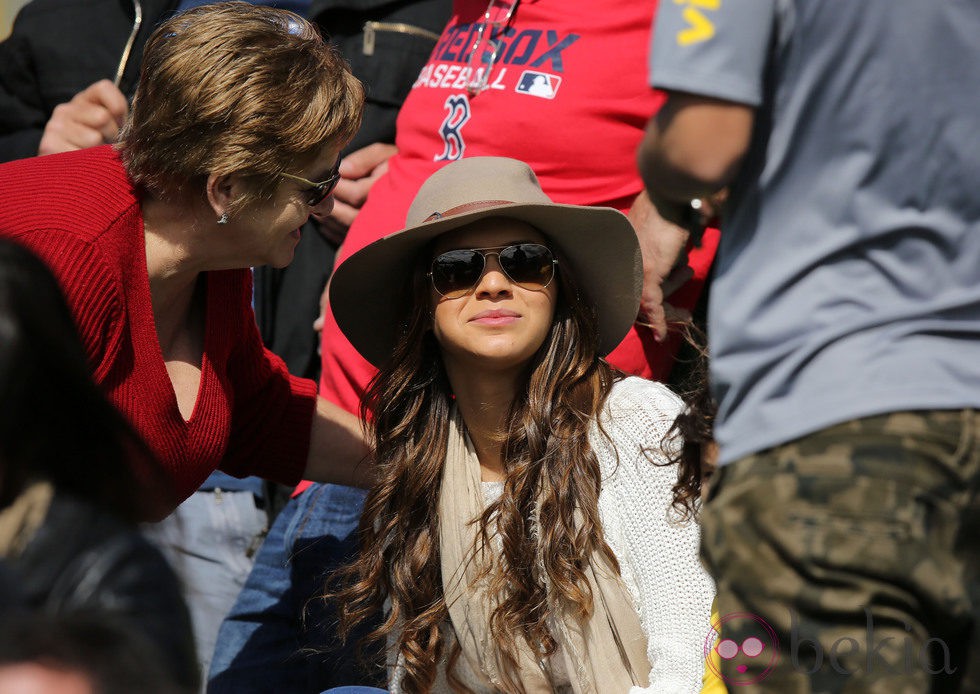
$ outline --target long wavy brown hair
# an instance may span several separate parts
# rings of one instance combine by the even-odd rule
[[[502,674],[509,691],[520,692],[515,646],[522,638],[541,657],[552,654],[557,645],[546,625],[554,609],[567,608],[584,621],[592,614],[592,596],[584,571],[592,552],[599,551],[618,571],[618,562],[604,539],[598,508],[601,483],[599,464],[587,436],[615,381],[623,376],[598,356],[598,326],[592,303],[579,298],[573,278],[568,272],[559,274],[560,289],[554,320],[547,338],[527,366],[525,385],[515,396],[501,440],[507,469],[503,493],[477,520],[477,545],[486,547],[496,535],[495,563],[482,571],[497,602],[490,616],[490,634],[501,656]],[[441,577],[437,508],[454,396],[432,330],[430,287],[424,271],[429,256],[423,253],[417,265],[395,353],[372,380],[363,406],[365,418],[370,413],[379,478],[367,498],[360,526],[361,550],[355,563],[340,572],[341,588],[326,597],[337,600],[341,635],[345,637],[356,623],[382,611],[390,599],[389,613],[367,639],[391,638],[405,671],[400,685],[405,692],[429,692],[435,680],[440,659],[448,657],[448,681],[455,691],[466,691],[453,673],[459,646],[446,653],[441,628],[448,618]]]
[[[709,389],[708,366],[709,361],[706,335],[695,323],[688,323],[681,328],[690,356],[684,376],[675,388],[685,403],[685,408],[678,416],[664,437],[662,448],[666,455],[666,462],[661,464],[678,465],[678,480],[672,488],[674,509],[679,512],[681,518],[690,519],[696,516],[703,485],[713,472],[715,454],[714,423],[717,407]],[[678,440],[681,445],[672,445]]]

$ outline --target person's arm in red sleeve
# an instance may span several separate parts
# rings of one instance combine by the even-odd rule
[[[291,376],[280,358],[264,348],[246,303],[246,314],[240,344],[236,346],[228,372],[234,389],[234,411],[232,417],[232,435],[222,470],[237,476],[256,475],[291,486],[304,479],[352,486],[366,486],[370,483],[367,445],[357,417],[318,397],[314,381]]]

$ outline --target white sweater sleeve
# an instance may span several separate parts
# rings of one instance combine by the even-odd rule
[[[648,688],[632,687],[630,694],[642,692],[697,694],[705,665],[703,646],[710,631],[710,612],[715,586],[699,562],[700,531],[696,521],[681,521],[671,506],[673,486],[677,480],[677,466],[657,466],[665,461],[660,442],[683,406],[679,398],[661,384],[630,377],[614,386],[601,422],[609,440],[595,430],[591,439],[604,476],[599,506],[607,541],[620,562],[623,578],[634,599],[648,643],[647,655],[651,665]]]

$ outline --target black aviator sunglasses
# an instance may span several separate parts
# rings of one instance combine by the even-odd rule
[[[514,284],[529,290],[539,291],[547,287],[554,278],[557,261],[549,247],[536,243],[519,243],[514,245],[484,248],[450,250],[437,255],[432,261],[429,276],[436,291],[448,299],[460,298],[468,294],[477,286],[486,269],[486,256],[495,255],[503,272]]]
[[[314,207],[318,205],[328,196],[333,192],[341,177],[339,170],[340,161],[339,159],[332,169],[328,178],[320,182],[314,182],[302,177],[287,173],[282,173],[280,176],[294,180],[309,186],[307,191],[308,195],[306,202],[310,207]]]

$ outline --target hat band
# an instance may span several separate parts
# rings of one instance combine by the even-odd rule
[[[501,200],[489,200],[487,201],[476,201],[460,205],[449,209],[443,212],[434,212],[424,219],[422,223],[428,222],[444,218],[481,210],[508,205],[515,204],[511,201]]]

